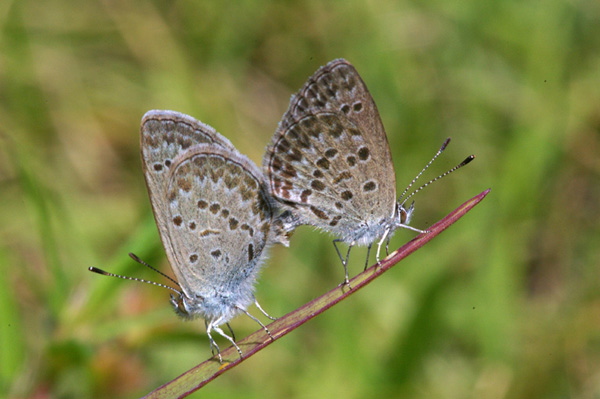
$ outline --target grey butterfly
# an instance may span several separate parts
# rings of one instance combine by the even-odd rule
[[[298,225],[311,225],[337,236],[333,242],[345,269],[345,282],[348,283],[347,263],[350,250],[354,245],[367,245],[370,252],[372,244],[378,240],[377,258],[378,262],[382,243],[401,227],[424,233],[409,225],[414,208],[414,202],[407,209],[404,205],[407,199],[396,198],[396,178],[386,134],[376,106],[365,84],[354,67],[345,59],[337,59],[320,68],[308,80],[300,91],[292,96],[288,110],[284,115],[263,159],[263,170],[267,178],[271,195],[296,215]],[[340,242],[350,244],[344,260],[336,244]],[[445,148],[447,141],[437,155]]]
[[[178,297],[171,296],[171,302],[178,314],[187,318],[204,317],[210,342],[220,352],[211,334],[213,330],[227,339],[243,354],[233,338],[223,332],[220,325],[226,324],[237,314],[244,313],[256,321],[268,332],[265,326],[245,309],[253,302],[266,315],[254,298],[253,287],[267,247],[274,243],[289,244],[289,235],[284,228],[284,218],[280,218],[269,195],[264,176],[256,165],[245,156],[239,153],[228,140],[213,129],[189,116],[171,111],[150,111],[143,116],[141,127],[141,147],[143,167],[153,211],[163,245],[180,288]]]

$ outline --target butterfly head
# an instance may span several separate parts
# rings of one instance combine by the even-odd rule
[[[195,318],[200,315],[200,309],[202,308],[203,298],[199,297],[196,299],[190,298],[185,295],[182,291],[178,296],[171,294],[170,297],[170,301],[173,307],[176,314],[182,318],[190,320]]]
[[[225,293],[215,291],[214,293],[207,292],[204,296],[197,294],[187,295],[184,291],[177,295],[171,294],[170,301],[176,314],[186,320],[192,320],[201,317],[207,320],[219,320],[220,325],[232,319],[250,304],[254,301],[254,297],[250,289],[246,288],[235,292]]]
[[[414,211],[414,200],[408,208],[407,210],[404,206],[404,201],[402,203],[397,201],[396,206],[396,223],[395,223],[397,227],[401,226],[405,226],[409,225]]]

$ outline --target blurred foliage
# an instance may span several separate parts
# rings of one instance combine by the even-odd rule
[[[162,279],[127,258],[130,251],[165,271],[169,270],[151,213],[139,160],[138,123],[148,109],[172,109],[189,114],[216,128],[257,163],[291,96],[318,67],[339,56],[354,63],[377,102],[391,145],[400,191],[450,135],[454,141],[426,175],[441,173],[471,153],[478,155],[474,163],[418,194],[413,226],[424,228],[472,196],[491,186],[490,196],[463,220],[369,287],[210,384],[191,397],[304,398],[600,398],[600,100],[600,2],[590,0],[408,1],[245,1],[233,2],[97,0],[80,3],[62,0],[0,2],[0,396],[47,398],[120,398],[140,396],[184,372],[211,355],[202,321],[182,323],[171,311],[166,290],[88,273],[88,265],[152,280]],[[257,288],[257,297],[270,314],[283,315],[342,281],[343,271],[329,237],[303,227],[293,236],[291,248],[273,247]],[[257,327],[242,316],[232,323],[238,337],[245,336]],[[351,273],[361,271],[366,250],[352,251]],[[413,236],[410,231],[398,231],[392,241],[394,249]]]

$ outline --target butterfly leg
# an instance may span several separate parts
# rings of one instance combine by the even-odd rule
[[[387,237],[386,248],[386,257],[389,256],[389,245],[391,238],[391,236],[389,236]]]
[[[366,259],[365,264],[364,270],[366,270],[368,267],[369,258],[370,252],[372,245],[372,243],[371,242],[368,246]]]
[[[255,297],[254,299],[254,302],[256,307],[267,317],[272,320],[277,320],[277,318],[275,317],[270,316],[260,305],[257,301]]]
[[[231,334],[231,338],[232,337],[235,342],[236,340],[236,338],[234,333],[229,323],[226,323],[227,326]]]
[[[243,354],[241,350],[237,344],[235,342],[232,337],[231,337],[224,333],[224,331],[220,328],[218,324],[220,324],[221,320],[221,318],[217,319],[210,322],[209,321],[209,325],[208,329],[216,331],[218,334],[225,338],[232,343],[233,346],[235,347],[239,354],[240,358],[243,358]],[[222,358],[219,350],[219,359],[222,364]],[[211,338],[212,340],[212,338],[209,331],[207,330],[208,333]],[[215,344],[213,340],[213,342],[216,347],[216,342]],[[217,345],[217,350],[219,349]]]
[[[391,229],[387,228],[381,240],[379,241],[377,251],[376,257],[377,263],[378,265],[380,262],[380,253],[381,247],[384,241],[387,239]]]
[[[404,228],[417,232],[421,234],[424,234],[429,233],[429,230],[421,230],[408,225],[402,224],[400,224],[399,227]]]
[[[244,313],[249,317],[256,322],[262,327],[272,340],[274,340],[274,339],[267,327],[257,318],[244,309],[238,306],[236,306],[236,308]]]
[[[214,356],[215,354],[215,350],[214,352],[215,346],[213,345],[214,341],[208,332],[208,322],[206,319],[204,322],[206,330],[209,337],[209,341],[212,355]]]
[[[342,240],[340,239],[335,239],[334,241],[333,239],[333,244],[342,263],[345,271],[345,277],[344,284],[349,286],[348,287],[351,289],[349,282],[349,275],[347,266],[350,252],[352,247],[355,243],[353,242],[350,244],[346,255],[345,260],[342,256],[337,245],[337,243],[342,242]]]
[[[205,321],[206,329],[210,344],[212,354],[213,354],[214,357],[214,348],[216,348],[218,358],[220,363],[222,364],[223,362],[219,347],[214,340],[211,334],[211,332],[213,329],[213,323],[212,321],[209,323]]]

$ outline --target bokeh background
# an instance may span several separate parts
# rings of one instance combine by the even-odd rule
[[[172,313],[166,289],[90,274],[88,266],[163,282],[161,277],[128,259],[129,251],[170,273],[151,212],[139,158],[139,121],[148,109],[172,109],[195,116],[226,136],[257,164],[292,95],[318,67],[339,56],[351,60],[366,82],[380,110],[392,150],[399,190],[403,189],[449,135],[454,140],[425,176],[434,177],[474,152],[478,158],[466,168],[418,193],[413,226],[425,228],[477,193],[491,186],[489,196],[457,224],[372,284],[206,386],[191,397],[298,398],[600,398],[600,2],[592,0],[342,1],[121,1],[7,0],[0,4],[0,396],[12,398],[129,398],[143,395],[210,357],[202,321],[182,322]],[[290,248],[273,247],[256,290],[257,298],[272,315],[283,315],[339,284],[343,272],[329,237],[306,227],[296,231]],[[252,321],[241,316],[231,323],[239,338],[257,329]],[[356,250],[351,256],[351,274],[361,271],[366,250]],[[414,236],[410,231],[398,231],[392,242],[394,249]]]

